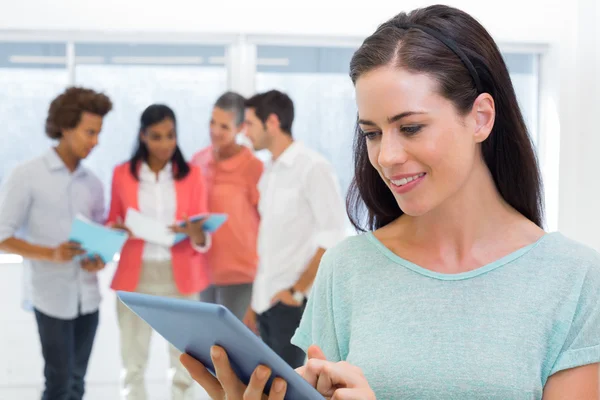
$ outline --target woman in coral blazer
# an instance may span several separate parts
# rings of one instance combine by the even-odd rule
[[[201,222],[190,223],[187,218],[196,214],[207,212],[207,200],[201,170],[187,163],[177,145],[176,120],[174,112],[166,105],[151,105],[142,114],[138,146],[130,161],[115,167],[112,184],[112,195],[108,223],[117,228],[127,228],[123,224],[128,209],[131,208],[168,226],[177,232],[186,234],[188,238],[169,248],[131,237],[122,249],[118,266],[111,285],[112,289],[180,298],[197,299],[197,293],[208,287],[209,281],[203,253],[210,246],[210,236],[202,231]],[[146,398],[144,380],[152,329],[122,304],[118,301],[117,310],[120,331],[121,353],[124,370],[122,377],[122,399]],[[171,398],[177,400],[185,398],[192,389],[192,379],[179,362],[179,352],[169,345],[172,383]],[[183,228],[174,228],[175,221],[187,221]]]

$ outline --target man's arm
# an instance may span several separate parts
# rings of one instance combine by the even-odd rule
[[[338,182],[332,167],[329,163],[323,161],[313,165],[303,181],[303,191],[308,200],[317,228],[316,240],[318,248],[302,274],[292,288],[277,293],[272,299],[273,303],[280,301],[287,305],[298,306],[299,302],[292,294],[292,290],[305,294],[312,285],[317,273],[321,259],[326,250],[334,246],[346,237],[345,230],[346,220],[344,203],[341,196]]]
[[[304,293],[311,287],[315,279],[322,256],[328,248],[332,247],[345,238],[345,228],[346,222],[345,209],[337,179],[331,165],[325,162],[316,163],[310,170],[304,181],[305,193],[308,199],[317,227],[317,235],[316,239],[318,248],[305,270],[294,286],[293,290]]]
[[[31,244],[14,236],[23,225],[27,218],[31,204],[31,194],[29,186],[30,180],[25,166],[21,166],[14,169],[9,175],[0,190],[0,251],[13,254],[17,254],[29,259],[42,260],[48,260],[52,258],[52,249]]]
[[[6,253],[19,255],[26,259],[48,261],[52,261],[54,257],[54,249],[52,248],[35,245],[14,237],[9,237],[0,243],[0,250]]]
[[[0,190],[0,251],[12,254],[16,254],[28,259],[61,262],[70,260],[83,252],[78,244],[66,242],[55,249],[48,247],[36,245],[15,237],[16,234],[26,221],[31,208],[32,198],[30,187],[31,180],[25,167],[21,166],[12,171]]]
[[[320,264],[321,259],[326,250],[327,249],[322,248],[318,248],[316,252],[309,263],[306,269],[293,287],[293,290],[297,292],[306,293],[308,289],[314,281]]]

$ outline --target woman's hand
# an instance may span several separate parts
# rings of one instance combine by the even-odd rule
[[[334,363],[326,360],[325,356],[318,346],[311,346],[308,350],[308,361],[306,365],[295,370],[322,395],[333,400],[375,400],[376,398],[374,393],[370,387],[360,368],[343,361]]]
[[[187,369],[193,379],[201,385],[213,400],[283,400],[285,396],[287,385],[285,381],[280,378],[275,378],[268,396],[263,394],[267,382],[271,374],[270,369],[264,366],[260,366],[256,368],[251,377],[248,385],[243,384],[235,374],[230,365],[227,354],[221,347],[214,346],[211,350],[211,357],[217,377],[215,377],[208,371],[204,365],[187,354],[183,354],[180,359],[185,368]]]
[[[116,222],[110,224],[110,228],[112,229],[124,231],[128,235],[130,239],[134,238],[134,236],[130,229],[125,225],[120,217],[118,217]]]
[[[176,224],[171,226],[170,228],[172,232],[184,234],[188,236],[192,242],[198,246],[203,246],[206,242],[206,234],[203,228],[203,224],[206,218],[203,218],[192,221],[186,217],[183,225]]]

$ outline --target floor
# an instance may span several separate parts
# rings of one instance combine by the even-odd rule
[[[39,400],[41,395],[41,388],[28,386],[20,387],[15,387],[5,386],[0,388],[0,400]],[[108,383],[106,384],[94,384],[88,385],[87,391],[84,400],[119,400],[119,390],[117,385]],[[147,386],[149,396],[147,400],[169,400],[167,382],[161,383],[158,382],[149,384]],[[198,386],[194,400],[206,400],[210,399],[206,393]]]
[[[22,291],[21,282],[23,271],[23,264],[5,264],[0,267],[0,400],[40,400],[43,381],[43,364],[35,320],[33,314],[21,308]],[[99,274],[104,297],[100,313],[100,323],[94,346],[86,379],[88,389],[84,400],[119,400],[120,355],[119,336],[116,318],[116,299],[109,286],[114,270],[108,268]],[[149,396],[147,400],[169,400],[169,390],[167,379],[168,354],[166,341],[158,335],[154,335],[151,346],[149,363],[146,375]],[[205,400],[209,398],[198,385],[196,400]]]

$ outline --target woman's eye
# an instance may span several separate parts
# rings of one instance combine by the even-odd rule
[[[401,127],[401,131],[407,136],[412,136],[418,133],[422,128],[422,126],[420,125],[414,125],[410,126],[403,126]]]
[[[368,140],[372,140],[379,136],[382,133],[379,131],[371,131],[369,132],[361,131],[362,136]]]

